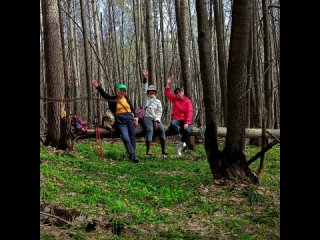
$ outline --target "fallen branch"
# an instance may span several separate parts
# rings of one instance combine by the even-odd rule
[[[100,128],[100,137],[103,138],[119,138],[119,135],[118,137],[114,128],[110,129],[111,128]],[[246,138],[260,138],[262,134],[262,130],[260,129],[251,129],[247,128],[245,134],[246,132]],[[87,133],[79,136],[74,139],[77,140],[82,139],[95,138],[96,137],[95,133],[95,129],[94,129],[89,128]],[[267,130],[270,134],[266,137],[271,138],[273,138],[271,136],[280,138],[280,129],[269,129]],[[227,129],[228,128],[222,127],[218,127],[217,130],[217,137],[226,137]],[[139,124],[136,128],[136,137],[144,137],[145,135],[144,131],[141,125]],[[197,127],[193,127],[191,130],[190,135],[193,136],[197,136],[201,137],[201,133]],[[176,135],[171,132],[168,131],[168,127],[166,126],[165,125],[166,132],[166,136],[171,136]]]
[[[276,141],[278,140],[275,140],[273,141],[266,146],[263,150],[258,153],[249,160],[247,162],[247,166],[248,166],[256,160],[263,154],[269,150],[275,145],[280,142]]]
[[[40,210],[40,214],[51,217],[53,217],[66,223],[69,225],[72,225],[71,222],[68,221],[64,219],[54,215],[47,213],[41,212]]]

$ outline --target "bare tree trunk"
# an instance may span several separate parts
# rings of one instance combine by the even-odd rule
[[[160,22],[160,26],[161,40],[162,60],[163,72],[163,76],[164,77],[160,78],[160,84],[161,82],[163,83],[159,85],[164,88],[166,84],[166,82],[165,80],[168,76],[168,70],[167,68],[168,62],[165,45],[164,19],[163,14],[163,0],[159,0],[159,4]],[[168,100],[169,99],[165,98],[164,91],[161,91],[160,94],[161,99],[166,99],[167,102]]]
[[[74,97],[78,98],[80,97],[79,86],[80,77],[77,62],[77,48],[75,31],[74,27],[75,23],[72,21],[71,17],[75,19],[74,8],[74,6],[73,1],[68,1],[68,13],[72,16],[67,19],[69,19],[69,35],[70,45],[69,49],[71,58],[71,65],[72,73],[71,75],[72,79],[71,81],[73,85],[74,93]],[[80,112],[79,102],[75,100],[73,107],[73,112],[77,114],[81,113]]]
[[[206,1],[196,0],[196,5],[198,24],[198,41],[200,62],[200,66],[201,76],[203,88],[203,97],[205,109],[206,128],[205,137],[205,146],[207,157],[212,174],[215,176],[216,167],[216,163],[218,163],[221,154],[218,148],[217,135],[217,128],[215,112],[215,105],[214,84],[213,80],[214,76],[213,71],[211,66],[212,58],[212,39],[210,33],[208,18],[207,7]]]
[[[44,43],[46,70],[46,78],[48,85],[48,96],[54,98],[63,99],[64,93],[63,59],[61,41],[59,21],[59,15],[58,4],[57,0],[42,0],[42,11],[43,21],[44,39]],[[44,144],[56,147],[58,146],[60,139],[60,128],[61,114],[64,110],[62,106],[61,102],[48,102],[48,130],[45,142]]]
[[[97,4],[96,0],[91,0],[93,13],[94,25],[95,33],[96,51],[98,59],[97,68],[97,80],[100,85],[104,88],[105,88],[104,81],[102,81],[102,71],[103,71],[102,67],[99,63],[99,62],[102,58],[101,43],[101,36],[99,26],[99,19],[97,9]],[[97,104],[97,114],[98,124],[100,125],[102,117],[103,111],[103,109],[101,109],[101,105],[99,100],[100,96],[101,95],[97,93],[96,98],[97,96],[96,106]]]
[[[86,86],[88,99],[87,102],[87,111],[88,109],[87,117],[87,121],[88,123],[93,119],[92,112],[93,114],[92,104],[92,100],[91,102],[92,97],[91,86],[90,72],[89,52],[88,36],[87,29],[87,22],[86,17],[85,4],[84,0],[80,0],[81,12],[81,16],[83,31],[84,47],[85,59],[85,63],[86,69],[85,67]]]
[[[214,8],[215,24],[216,28],[217,44],[218,55],[219,69],[219,76],[221,91],[221,99],[223,110],[223,114],[224,124],[227,124],[227,117],[228,119],[227,110],[228,110],[227,105],[228,107],[227,98],[227,77],[226,58],[225,45],[224,26],[224,22],[220,21],[224,18],[220,15],[224,15],[223,9],[223,5],[221,0],[214,0]]]
[[[138,83],[142,82],[142,77],[140,73],[140,71],[142,68],[140,51],[140,47],[141,43],[140,40],[141,24],[140,9],[140,0],[134,0],[133,2],[132,0],[133,10],[134,27],[135,29],[134,33],[135,37],[135,63],[134,68],[136,79],[138,79]],[[142,106],[142,97],[140,87],[136,87],[136,91],[138,98],[138,104]]]
[[[265,102],[265,106],[267,110],[267,128],[271,128],[272,122],[272,69],[271,58],[270,39],[269,20],[268,7],[267,9],[268,1],[269,0],[262,0],[263,19],[264,41],[264,88]]]
[[[40,96],[45,97],[45,88],[46,90],[45,81],[45,71],[44,52],[44,45],[43,26],[43,20],[41,12],[41,10],[40,11]],[[40,116],[45,116],[45,104],[43,99],[40,99]],[[44,134],[46,131],[46,127],[47,127],[44,121],[40,121],[40,135]],[[41,1],[40,3],[40,10],[41,8],[42,9],[41,5]]]
[[[191,79],[190,76],[190,42],[189,35],[190,37],[189,21],[188,0],[175,0],[176,14],[177,27],[178,31],[179,49],[181,65],[181,73],[183,82],[183,86],[186,97],[187,95],[192,100],[192,96],[190,86]]]
[[[258,180],[256,176],[252,174],[250,170],[247,166],[244,152],[245,148],[246,109],[246,85],[247,71],[246,66],[248,54],[248,46],[251,12],[252,14],[252,8],[249,1],[244,0],[233,1],[232,14],[232,21],[230,42],[228,74],[228,117],[226,144],[223,151],[224,155],[224,159],[220,165],[219,163],[216,173],[217,176],[223,177],[227,177],[236,181],[241,180],[256,183]]]
[[[146,30],[146,45],[147,61],[149,76],[148,80],[149,84],[155,84],[156,82],[155,61],[155,56],[154,51],[155,47],[154,40],[154,30],[153,23],[154,25],[153,8],[153,1],[147,0],[145,0],[146,12],[146,27],[145,32]]]
[[[71,102],[67,101],[66,102],[62,102],[62,106],[64,109],[64,111],[61,111],[60,135],[60,140],[57,148],[65,150],[67,149],[72,150],[74,145],[71,136],[70,132],[71,128],[71,124],[69,116],[70,116],[70,103]],[[58,0],[59,13],[60,33],[61,37],[62,55],[63,59],[64,87],[65,85],[64,94],[65,98],[67,99],[71,97],[71,89],[69,75],[67,65],[66,52],[65,48],[64,33],[63,29],[64,23],[62,16],[61,4],[60,0]]]
[[[257,16],[257,2],[255,1],[251,1],[251,2],[253,9],[253,15],[251,19],[252,37],[252,70],[252,76],[254,89],[255,105],[253,122],[252,126],[255,127],[260,127],[262,124],[262,111],[263,105],[262,100],[263,102],[262,93],[262,86],[259,73],[259,68],[258,49],[257,24],[258,19]],[[255,139],[254,142],[250,142],[253,144],[258,145],[262,144],[260,139]]]

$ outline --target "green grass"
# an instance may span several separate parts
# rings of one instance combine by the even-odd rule
[[[141,160],[138,165],[127,161],[123,145],[119,143],[103,142],[103,148],[106,155],[103,159],[97,157],[96,146],[94,142],[77,143],[77,151],[58,154],[42,146],[40,148],[40,163],[41,185],[40,204],[45,203],[65,209],[76,209],[83,215],[97,220],[97,228],[91,232],[85,232],[86,224],[78,225],[73,222],[73,229],[63,227],[59,236],[53,235],[47,230],[41,230],[41,239],[63,239],[70,238],[70,231],[74,239],[218,239],[280,239],[280,147],[277,145],[266,154],[265,159],[266,166],[260,186],[238,184],[223,186],[214,184],[203,146],[197,144],[195,152],[184,152],[185,159],[176,158],[176,145],[168,145],[169,157],[165,160],[160,159],[160,146],[155,143],[152,150],[155,156],[151,157],[144,156],[145,148],[143,143],[137,143],[137,153]],[[246,147],[247,160],[260,150],[254,147]],[[120,235],[115,234],[115,224],[123,224],[124,228]],[[250,166],[253,171],[258,170],[259,160]],[[106,220],[103,226],[101,222],[102,217]]]

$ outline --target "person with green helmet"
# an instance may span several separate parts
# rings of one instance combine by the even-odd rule
[[[110,111],[115,115],[115,120],[114,125],[119,135],[122,140],[127,151],[129,157],[129,161],[136,163],[140,162],[136,155],[136,137],[135,128],[138,123],[138,118],[134,117],[134,110],[133,105],[129,98],[126,96],[127,86],[123,84],[117,84],[116,87],[117,91],[117,95],[113,96],[105,92],[95,79],[91,81],[93,85],[104,99],[106,99],[108,103]]]

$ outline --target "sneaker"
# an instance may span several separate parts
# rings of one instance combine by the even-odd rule
[[[178,145],[177,150],[177,154],[180,158],[182,155],[182,151],[185,146],[186,148],[186,143],[184,142],[179,142]]]
[[[132,163],[136,163],[140,162],[139,158],[137,158],[135,154],[129,154],[129,161],[134,162]]]

